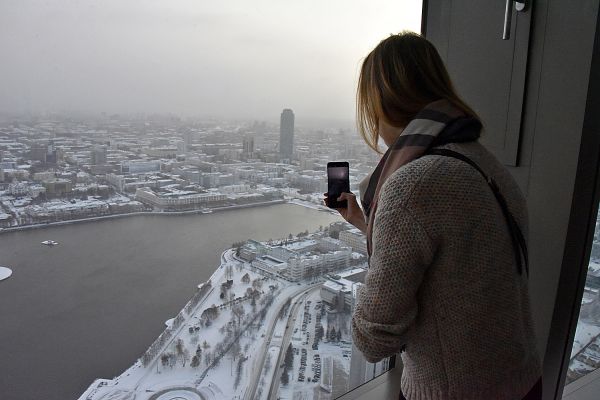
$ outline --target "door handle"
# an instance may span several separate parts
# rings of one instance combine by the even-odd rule
[[[515,4],[515,9],[518,11],[523,11],[525,8],[525,1],[507,0],[506,1],[504,20],[502,40],[509,40],[510,36],[512,16],[512,8],[513,1]]]

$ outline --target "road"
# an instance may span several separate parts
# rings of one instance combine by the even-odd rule
[[[255,398],[255,394],[260,378],[276,324],[278,315],[288,298],[293,298],[299,295],[306,295],[311,291],[319,289],[322,284],[318,283],[298,289],[298,291],[288,296],[282,298],[276,313],[272,314],[274,316],[271,321],[260,350],[256,353],[259,357],[253,367],[254,376],[250,379],[251,385],[245,393],[244,400],[251,400]],[[274,370],[277,371],[279,370],[280,361],[285,354],[285,349],[283,346],[284,340],[287,336],[289,342],[290,317],[288,317],[288,321],[286,329],[282,338],[282,345],[277,364],[274,364]],[[295,309],[301,302],[297,301],[294,304]],[[293,314],[291,311],[290,316]]]
[[[278,392],[280,381],[280,377],[283,371],[282,365],[285,358],[286,351],[291,339],[293,332],[294,325],[294,320],[297,314],[299,307],[303,304],[304,300],[310,292],[320,289],[320,283],[318,286],[308,290],[304,293],[302,297],[295,302],[293,307],[289,314],[286,328],[282,337],[281,348],[277,362],[275,365],[274,373],[271,382],[268,399],[274,399]]]

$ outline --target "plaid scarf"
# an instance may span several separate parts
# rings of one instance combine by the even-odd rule
[[[367,221],[367,247],[368,255],[371,256],[372,250],[372,230],[379,191],[388,177],[399,168],[413,160],[425,154],[430,148],[453,142],[464,142],[473,141],[479,138],[482,125],[475,117],[468,117],[459,109],[454,106],[447,100],[441,99],[427,105],[412,119],[394,143],[387,149],[370,177],[365,194],[361,193],[361,202]]]

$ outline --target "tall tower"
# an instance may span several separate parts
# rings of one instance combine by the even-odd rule
[[[254,136],[249,134],[243,137],[243,154],[247,156],[248,157],[252,157],[252,156],[254,152]]]
[[[284,109],[281,114],[280,125],[280,145],[279,143],[280,157],[283,159],[287,159],[291,160],[293,153],[294,125],[294,121],[295,117],[293,111],[290,109]]]
[[[106,146],[96,146],[91,152],[91,164],[94,165],[106,165],[107,163],[107,150]]]

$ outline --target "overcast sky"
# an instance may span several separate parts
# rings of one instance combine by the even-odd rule
[[[337,119],[354,119],[355,86],[360,61],[381,39],[405,29],[420,30],[421,2],[412,0],[211,0],[1,0],[0,8],[0,111],[19,111],[164,112],[195,116],[210,115],[236,118],[277,119],[282,108],[292,108],[298,117]]]

